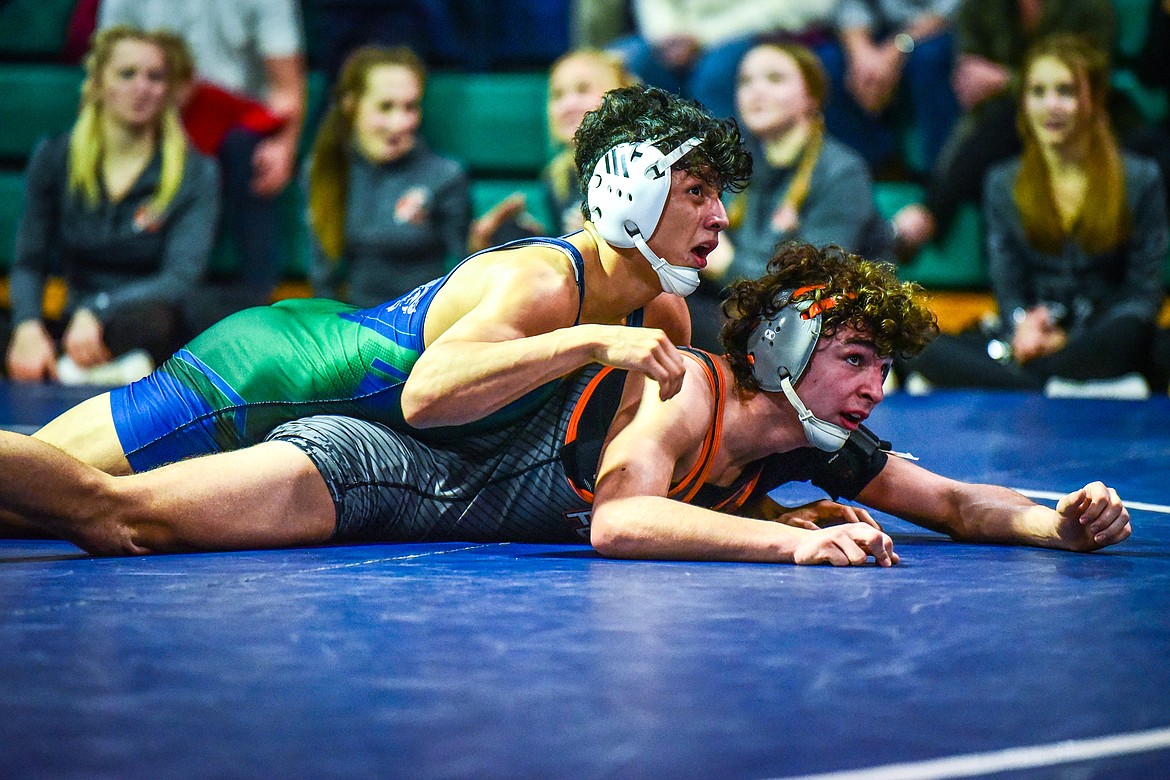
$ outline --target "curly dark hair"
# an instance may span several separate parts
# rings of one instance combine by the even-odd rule
[[[682,98],[659,88],[637,85],[610,90],[600,106],[586,114],[574,137],[576,167],[579,172],[583,198],[581,208],[584,218],[590,219],[586,193],[590,175],[603,155],[619,143],[651,141],[660,151],[668,152],[692,137],[700,138],[702,143],[673,166],[684,170],[721,190],[737,192],[745,188],[751,176],[752,160],[744,145],[737,123],[732,119],[722,120],[714,118],[697,102]]]
[[[824,287],[804,293],[799,300],[819,301],[831,297],[836,303],[822,314],[822,335],[831,335],[841,326],[855,328],[873,339],[879,355],[911,357],[919,353],[939,332],[936,316],[926,303],[923,289],[917,284],[900,280],[891,264],[870,261],[834,245],[818,248],[806,243],[793,241],[781,244],[768,264],[766,273],[757,279],[736,281],[728,289],[728,296],[721,306],[728,319],[720,334],[737,386],[749,391],[762,390],[753,375],[747,354],[748,340],[762,319],[774,316],[782,306],[777,299],[779,292],[820,285]]]

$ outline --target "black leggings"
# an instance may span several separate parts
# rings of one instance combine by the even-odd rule
[[[1002,363],[989,356],[987,349],[989,335],[977,329],[954,335],[942,334],[916,358],[898,363],[899,373],[917,372],[937,387],[980,387],[993,389],[1042,390],[1048,379],[1055,376],[1079,381],[1110,378],[1145,369],[1153,330],[1151,324],[1138,318],[1124,316],[1101,320],[1075,334],[1062,350],[1022,365],[1013,361]]]

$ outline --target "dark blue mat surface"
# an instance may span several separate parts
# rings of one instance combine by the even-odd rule
[[[1133,510],[1134,538],[1122,545],[1093,555],[958,544],[900,521],[887,521],[904,563],[892,569],[607,561],[585,548],[455,544],[378,546],[97,560],[57,541],[0,540],[0,777],[531,777],[780,778],[950,758],[1170,728],[1170,519],[1163,511],[1170,468],[1170,402],[1126,403],[1051,401],[1022,395],[941,394],[919,399],[893,395],[871,426],[938,472],[1038,491],[1064,492],[1099,477],[1150,509]],[[1053,760],[995,777],[1060,778],[1169,777],[1170,749],[1105,753],[1066,764]],[[818,497],[806,487],[783,495]]]

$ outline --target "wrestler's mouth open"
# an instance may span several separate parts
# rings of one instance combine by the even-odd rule
[[[869,416],[862,412],[842,412],[840,418],[842,422],[842,426],[849,430],[854,430]]]
[[[706,268],[708,255],[714,250],[718,243],[717,241],[714,242],[704,242],[692,248],[691,253],[696,259],[696,265],[698,269]]]

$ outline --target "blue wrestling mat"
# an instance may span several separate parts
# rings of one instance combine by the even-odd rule
[[[1102,478],[1131,503],[1134,537],[1096,555],[963,544],[885,517],[903,563],[891,569],[609,561],[582,547],[456,544],[371,546],[93,560],[65,542],[0,540],[0,777],[91,778],[784,778],[858,780],[971,777],[1068,779],[1170,778],[1170,399],[1124,402],[1043,399],[1039,396],[940,392],[922,399],[893,394],[870,422],[872,428],[943,475],[1010,485],[1042,501]],[[802,486],[780,492],[789,501],[812,500],[819,492]],[[3,419],[19,426],[16,394],[7,393]]]

